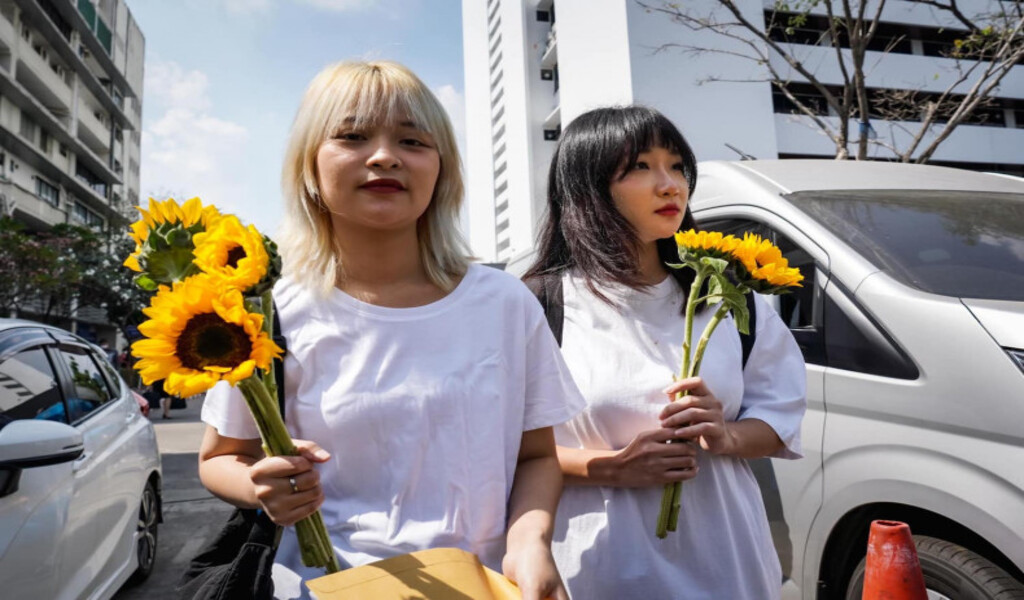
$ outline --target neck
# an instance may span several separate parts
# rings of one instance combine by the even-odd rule
[[[668,274],[667,268],[663,263],[658,255],[656,242],[650,242],[643,245],[640,252],[639,261],[639,271],[641,282],[646,285],[655,285],[663,281]]]
[[[422,263],[416,226],[391,232],[385,232],[341,227],[335,222],[335,238],[340,250],[343,273],[338,276],[337,286],[346,291],[351,288],[360,289],[406,283],[420,283],[428,280]]]

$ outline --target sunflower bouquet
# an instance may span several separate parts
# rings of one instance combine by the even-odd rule
[[[205,392],[222,380],[240,389],[256,423],[266,456],[295,455],[297,451],[286,429],[278,407],[274,360],[284,352],[272,339],[273,307],[271,291],[282,270],[275,243],[251,225],[245,227],[234,215],[222,214],[213,206],[203,206],[198,197],[179,205],[172,198],[162,202],[150,199],[147,210],[137,206],[142,218],[131,225],[130,234],[137,247],[123,264],[136,272],[135,284],[154,294],[143,313],[149,318],[137,328],[144,337],[132,345],[132,355],[139,359],[135,365],[145,385],[163,379],[166,393],[184,397]],[[295,525],[304,565],[338,572],[339,565],[319,510]]]
[[[746,293],[779,294],[787,293],[793,286],[799,286],[803,278],[798,269],[789,267],[787,260],[775,245],[755,234],[747,233],[741,238],[716,232],[690,230],[674,234],[681,264],[669,264],[673,268],[692,268],[696,273],[687,301],[685,313],[685,329],[679,378],[693,377],[698,375],[706,346],[716,327],[731,312],[737,328],[743,335],[748,333],[750,316],[745,297]],[[665,485],[656,531],[658,538],[664,538],[668,531],[675,531],[678,520],[681,481]],[[693,349],[693,323],[696,310],[703,303],[717,307]]]

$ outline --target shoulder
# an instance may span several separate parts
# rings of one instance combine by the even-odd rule
[[[486,290],[504,297],[513,299],[534,298],[533,294],[521,280],[514,275],[505,271],[477,263],[470,265],[466,275],[467,278],[471,277],[474,288],[481,290]]]
[[[526,284],[513,274],[485,265],[475,263],[470,265],[466,275],[473,290],[467,296],[468,301],[476,303],[486,303],[507,312],[513,312],[527,315],[530,320],[537,319],[542,313],[539,301]]]

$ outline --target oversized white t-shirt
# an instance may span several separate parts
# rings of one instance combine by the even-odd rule
[[[779,597],[782,577],[758,486],[745,460],[698,451],[699,475],[683,483],[678,528],[661,541],[654,535],[663,487],[631,488],[566,485],[556,518],[553,551],[559,569],[574,600],[609,599],[765,600]],[[563,278],[564,306],[563,355],[587,403],[587,408],[569,423],[554,428],[560,446],[620,451],[640,432],[660,427],[658,417],[668,398],[660,391],[672,383],[672,374],[679,371],[685,321],[679,310],[685,300],[679,284],[671,277],[644,292],[621,287],[601,288],[617,306],[613,307],[594,296],[581,280],[568,275]],[[756,343],[743,371],[741,342],[731,317],[719,324],[707,347],[700,374],[722,405],[726,421],[757,417],[772,426],[786,446],[777,456],[796,459],[800,456],[799,430],[805,407],[805,372],[802,356],[789,330],[763,298],[756,298]],[[695,342],[714,311],[706,310],[694,319]]]
[[[293,437],[315,441],[332,454],[331,460],[318,466],[326,498],[321,511],[343,565],[357,566],[396,555],[434,547],[458,547],[477,554],[485,565],[499,570],[505,547],[506,510],[523,432],[562,423],[576,414],[584,403],[570,377],[537,300],[523,284],[507,273],[472,264],[462,282],[445,298],[421,307],[397,309],[368,305],[336,289],[324,300],[285,278],[273,290],[288,351],[284,361],[286,424]],[[248,440],[259,436],[239,390],[221,382],[207,394],[201,417],[224,436]],[[273,566],[277,598],[309,597],[300,579],[319,577],[323,571],[302,566],[293,528],[286,528]]]

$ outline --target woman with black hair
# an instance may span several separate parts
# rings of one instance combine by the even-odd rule
[[[683,306],[693,277],[691,269],[671,270],[664,263],[679,262],[673,233],[696,226],[687,204],[696,182],[696,159],[684,138],[665,116],[647,107],[602,108],[579,116],[564,130],[550,168],[547,219],[541,234],[537,260],[523,278],[536,289],[562,283],[562,354],[589,406],[568,424],[556,427],[558,454],[566,485],[557,516],[553,551],[565,582],[574,598],[726,598],[733,600],[779,598],[782,578],[757,484],[745,459],[768,456],[798,459],[800,424],[805,406],[805,377],[802,356],[787,327],[763,299],[756,298],[756,338],[745,368],[736,327],[718,327],[708,343],[700,377],[673,382],[671,375],[679,369],[684,328]],[[654,535],[664,484],[683,480],[678,531],[658,540]],[[699,311],[693,329],[700,332],[714,311]],[[679,402],[667,403],[678,393],[685,395]]]

